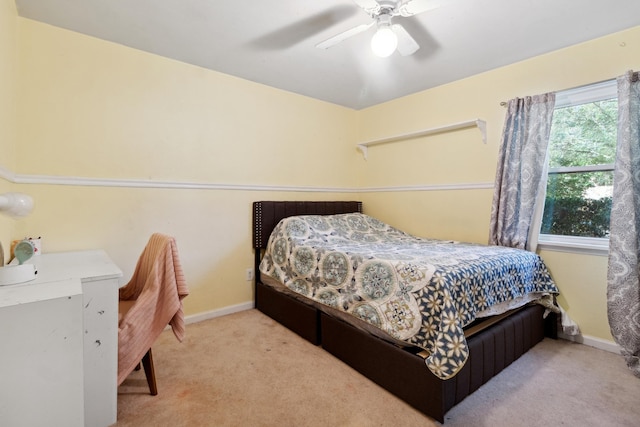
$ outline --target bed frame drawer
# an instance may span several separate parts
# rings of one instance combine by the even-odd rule
[[[455,376],[448,380],[440,380],[428,370],[422,357],[407,351],[401,351],[394,345],[382,340],[369,337],[347,323],[325,314],[321,314],[321,339],[323,348],[367,377],[422,412],[443,423],[446,412],[505,368],[544,338],[543,306],[533,305],[527,307],[495,324],[490,328],[474,335],[467,340],[470,355],[463,369]]]
[[[257,309],[280,323],[315,345],[320,345],[319,320],[319,311],[310,305],[304,304],[287,295],[280,293],[257,281],[256,286],[255,304]]]

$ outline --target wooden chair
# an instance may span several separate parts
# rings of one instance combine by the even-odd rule
[[[139,362],[133,370],[137,370],[141,369],[141,364],[144,368],[145,374],[151,395],[157,395],[157,386],[151,348],[149,349],[142,359],[140,364]],[[133,307],[136,300],[119,300],[119,323],[122,318],[126,316],[127,312]]]
[[[158,395],[151,346],[169,323],[178,341],[182,341],[185,334],[182,299],[188,295],[188,290],[179,258],[175,238],[158,233],[154,233],[149,240],[138,261],[131,280],[120,289],[118,343],[118,386],[122,383],[131,372],[142,364],[145,372],[151,395]]]

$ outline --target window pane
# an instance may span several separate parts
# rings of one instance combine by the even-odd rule
[[[613,182],[613,171],[599,171],[597,172],[569,173],[549,173],[544,211],[542,220],[541,233],[546,234],[587,237],[609,237],[609,223]]]
[[[612,99],[556,109],[554,113],[549,146],[549,167],[597,165],[614,163],[617,131],[617,99]]]

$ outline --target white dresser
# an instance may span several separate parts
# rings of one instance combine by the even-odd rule
[[[30,259],[38,272],[35,280],[18,285],[0,286],[0,425],[15,426],[73,426],[106,427],[116,422],[117,408],[117,323],[119,279],[123,273],[102,250],[43,254]]]

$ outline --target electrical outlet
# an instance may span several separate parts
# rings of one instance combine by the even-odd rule
[[[246,271],[245,275],[245,279],[246,281],[250,281],[254,279],[254,272],[253,268],[247,268]]]

